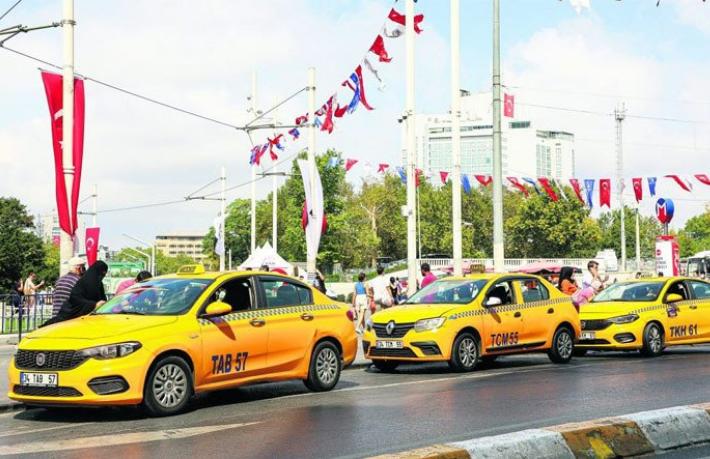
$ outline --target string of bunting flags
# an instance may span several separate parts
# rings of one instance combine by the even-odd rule
[[[372,77],[378,82],[378,90],[383,90],[385,86],[378,67],[382,64],[390,63],[393,59],[387,49],[388,42],[404,35],[404,29],[406,22],[405,16],[392,7],[383,25],[363,58],[335,92],[330,95],[320,108],[316,110],[313,116],[313,124],[322,131],[331,134],[335,127],[336,120],[352,114],[361,106],[368,111],[374,110],[373,105],[369,102],[366,91],[365,76]],[[306,113],[295,118],[294,122],[296,126],[287,131],[288,139],[283,133],[266,138],[265,142],[252,146],[249,162],[252,166],[259,166],[264,155],[268,152],[272,161],[278,160],[278,152],[285,150],[286,142],[294,142],[298,140],[301,134],[299,127],[307,125],[312,114]],[[414,28],[417,35],[423,31],[421,27],[424,18],[424,14],[416,14],[414,18]],[[340,100],[348,102],[341,105]]]

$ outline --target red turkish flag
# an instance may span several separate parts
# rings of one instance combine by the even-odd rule
[[[524,194],[525,198],[529,196],[529,192],[525,186],[521,184],[518,178],[509,176],[510,177],[506,177],[509,182],[517,189]]]
[[[514,95],[506,94],[504,94],[504,116],[507,117],[514,118]]]
[[[92,227],[90,228],[86,228],[85,239],[85,245],[87,261],[89,266],[93,265],[97,258],[99,244],[99,240],[100,228],[96,227]]]
[[[443,171],[441,171],[439,172],[442,183],[443,184],[445,185],[447,181],[449,173],[450,172]]]
[[[584,205],[585,201],[582,195],[581,185],[580,184],[578,179],[572,178],[573,179],[569,179],[569,181],[576,195],[580,202]]]
[[[62,75],[42,70],[41,74],[45,89],[52,123],[52,134],[55,168],[55,192],[59,223],[62,230],[71,236],[75,235],[77,227],[77,212],[82,170],[85,106],[85,100],[83,80],[74,78],[74,114],[72,159],[74,168],[74,175],[72,189],[70,193],[71,198],[69,201],[65,183],[62,149],[63,130],[63,79]]]
[[[599,190],[600,196],[600,207],[606,206],[610,208],[610,201],[611,189],[610,185],[611,185],[610,179],[606,178],[599,180],[600,186]]]
[[[347,172],[359,161],[356,159],[346,159],[345,167],[345,171]]]
[[[423,171],[420,169],[415,169],[415,187],[416,187],[420,186],[421,182],[421,176],[423,175]]]
[[[632,178],[632,182],[635,195],[635,198],[638,204],[642,199],[643,197],[643,191],[642,178]]]
[[[378,56],[380,62],[388,63],[392,60],[389,56],[385,48],[383,36],[378,34],[370,49],[368,50]]]
[[[487,186],[492,183],[492,177],[489,175],[474,175],[474,176],[479,183],[483,186]]]
[[[392,8],[388,16],[388,18],[394,22],[403,26],[406,26],[406,19],[405,15],[400,13],[393,8]],[[419,14],[414,16],[414,29],[417,34],[421,33],[422,29],[420,28],[420,24],[424,18],[424,14]]]
[[[692,191],[691,190],[691,187],[688,182],[687,182],[682,179],[677,175],[674,175],[670,174],[665,176],[665,177],[673,179],[682,189],[688,192]]]
[[[385,163],[380,163],[378,166],[378,173],[385,173],[387,168],[389,167],[389,165]]]
[[[555,202],[556,202],[560,199],[559,198],[555,192],[549,181],[549,179],[545,178],[539,178],[538,180],[541,185],[551,199]]]
[[[709,175],[703,174],[695,174],[695,178],[702,183],[710,186],[710,177],[707,176]]]

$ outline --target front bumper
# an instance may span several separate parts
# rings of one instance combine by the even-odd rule
[[[10,399],[31,405],[133,405],[141,403],[143,398],[143,388],[149,359],[146,350],[140,349],[131,355],[114,359],[104,360],[88,359],[75,368],[68,370],[51,370],[21,369],[17,368],[14,356],[8,368],[9,388],[8,395]],[[20,372],[54,373],[58,375],[57,388],[32,388],[20,385]],[[95,392],[120,391],[104,395]],[[91,381],[93,388],[88,385]]]
[[[600,327],[591,327],[583,328],[578,342],[575,347],[578,349],[591,350],[634,350],[642,348],[643,325],[639,319],[634,322],[625,324],[608,324],[604,329],[597,329]],[[591,333],[593,337],[588,336]],[[594,319],[597,320],[605,320],[603,319]],[[581,322],[585,322],[584,318]],[[592,321],[585,321],[588,323]]]
[[[372,360],[389,360],[421,362],[428,362],[449,361],[453,337],[445,328],[440,328],[434,331],[417,332],[413,329],[408,331],[402,338],[394,338],[377,336],[374,330],[365,332],[362,340],[363,352],[366,358]],[[402,348],[377,348],[377,341],[396,342],[402,342]]]

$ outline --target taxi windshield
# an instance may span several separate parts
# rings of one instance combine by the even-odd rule
[[[616,301],[620,302],[631,301],[646,301],[651,302],[657,299],[664,283],[660,282],[639,281],[635,282],[612,284],[594,297],[591,302],[603,302]]]
[[[199,296],[212,281],[208,279],[195,279],[172,278],[168,279],[155,279],[137,284],[115,296],[96,310],[94,314],[121,314],[144,315],[178,315],[187,311]]]
[[[420,290],[410,297],[404,304],[465,304],[469,303],[475,299],[488,281],[482,279],[474,280],[444,280],[436,281]]]

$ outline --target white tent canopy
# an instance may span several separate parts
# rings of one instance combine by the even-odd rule
[[[257,247],[253,253],[239,266],[238,270],[243,270],[249,268],[256,270],[265,265],[271,270],[278,268],[284,269],[287,273],[293,273],[293,266],[279,255],[267,241],[262,247]]]

